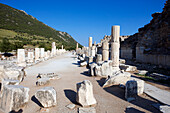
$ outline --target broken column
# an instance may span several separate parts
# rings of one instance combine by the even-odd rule
[[[39,48],[35,48],[35,61],[39,61],[40,59],[39,60],[40,56],[40,49]]]
[[[102,44],[102,60],[104,61],[108,61],[109,57],[109,45],[107,41],[104,41]]]
[[[111,55],[112,65],[113,69],[118,70],[119,70],[119,47],[120,47],[119,43],[120,31],[120,26],[112,26],[112,30],[111,33],[112,31],[111,38]]]
[[[0,108],[3,112],[8,113],[14,110],[16,112],[26,105],[26,104],[29,100],[29,88],[17,85],[4,85],[3,87],[3,91],[1,99]]]
[[[102,55],[101,54],[97,54],[96,62],[97,64],[101,64],[102,62]]]
[[[18,49],[17,52],[17,60],[18,66],[22,66],[25,67],[26,66],[25,57],[25,50],[23,49]]]
[[[84,106],[88,106],[95,105],[97,103],[95,98],[94,97],[93,92],[93,88],[92,84],[89,80],[85,80],[82,82],[77,84],[77,92],[76,101],[84,107]]]

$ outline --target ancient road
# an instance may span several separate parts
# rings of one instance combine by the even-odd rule
[[[57,106],[50,108],[49,107],[49,112],[52,113],[77,113],[77,108],[81,106],[77,105],[75,109],[71,110],[66,107],[65,106],[72,103],[76,103],[75,99],[76,97],[76,83],[80,82],[84,80],[89,80],[91,81],[93,85],[94,95],[97,101],[97,104],[95,108],[97,113],[117,113],[130,112],[134,111],[135,112],[139,111],[146,112],[160,112],[154,108],[153,108],[151,104],[156,103],[156,101],[145,95],[143,95],[139,97],[134,101],[130,103],[125,100],[124,95],[124,89],[119,88],[118,86],[114,86],[107,88],[103,89],[100,85],[102,84],[102,79],[101,81],[99,77],[90,77],[84,72],[88,70],[84,67],[79,67],[77,64],[77,60],[70,54],[72,53],[66,53],[68,54],[61,55],[49,60],[27,68],[26,69],[27,76],[21,84],[22,85],[30,88],[30,93],[29,91],[30,98],[29,102],[25,108],[23,109],[23,113],[34,113],[39,112],[40,108],[40,106],[36,103],[34,98],[32,98],[37,90],[43,87],[50,86],[54,87],[57,93]],[[61,79],[57,80],[51,80],[49,85],[44,86],[36,86],[37,77],[36,79],[36,77],[38,73],[52,73],[50,72],[55,72],[61,75]]]

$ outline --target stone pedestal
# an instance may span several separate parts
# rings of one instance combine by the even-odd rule
[[[108,61],[109,57],[109,45],[107,41],[106,41],[102,43],[102,60],[104,61]]]
[[[22,66],[25,67],[26,66],[25,57],[25,50],[23,49],[18,49],[17,52],[17,60],[18,66]]]
[[[95,57],[96,52],[95,48],[97,47],[93,46],[92,45],[91,56],[94,57]]]
[[[34,61],[34,52],[28,52],[28,61],[29,63],[33,63]]]
[[[112,66],[115,67],[119,67],[119,49],[120,45],[119,44],[120,30],[120,26],[112,26],[111,42],[111,54]]]
[[[125,99],[126,97],[127,101],[131,101],[135,99],[137,95],[143,94],[144,88],[144,81],[142,80],[129,80],[128,82],[127,80],[125,94]]]
[[[39,60],[40,56],[40,49],[39,48],[35,48],[35,61],[39,61],[40,59]]]
[[[40,48],[40,59],[43,60],[44,60],[44,48]]]

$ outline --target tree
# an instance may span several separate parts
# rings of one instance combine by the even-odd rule
[[[11,44],[7,38],[3,38],[2,42],[0,46],[0,51],[5,52],[5,53],[10,51],[11,49]]]

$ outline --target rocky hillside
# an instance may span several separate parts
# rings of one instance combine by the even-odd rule
[[[50,49],[51,45],[51,42],[55,41],[58,49],[59,47],[60,49],[61,45],[64,45],[66,49],[75,49],[76,43],[77,43],[68,33],[64,32],[58,31],[39,21],[34,17],[30,15],[29,15],[24,11],[12,8],[12,7],[0,3],[0,42],[2,43],[3,38],[8,38],[10,43],[14,45],[18,44],[18,43],[22,46],[39,46],[43,47],[43,45],[46,49]]]
[[[164,7],[162,12],[159,12],[152,14],[153,19],[148,24],[141,28],[139,28],[138,33],[135,34],[131,36],[122,43],[122,46],[128,46],[132,47],[135,46],[140,47],[144,47],[144,53],[151,54],[170,54],[170,19],[170,0],[167,0]]]

